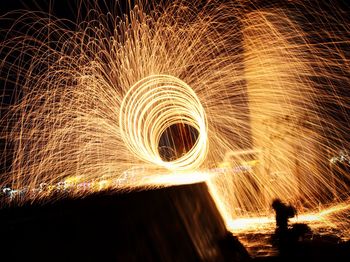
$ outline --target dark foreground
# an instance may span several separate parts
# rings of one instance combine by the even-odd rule
[[[4,208],[0,211],[1,257],[0,261],[247,261],[249,256],[239,241],[226,231],[225,225],[208,192],[205,183],[129,193],[101,193],[81,199],[71,200],[67,199],[44,205],[29,205],[18,208]]]
[[[313,261],[317,262],[321,261],[336,262],[346,262],[350,261],[350,241],[344,242],[338,239],[337,237],[329,235],[323,235],[313,234],[303,239],[282,244],[282,246],[274,240],[275,236],[273,233],[269,234],[265,233],[264,234],[256,233],[249,233],[245,234],[241,234],[237,237],[245,244],[250,243],[246,246],[253,258],[252,261],[271,262],[288,262]]]
[[[280,242],[273,235],[248,233],[237,236],[246,243],[260,243],[252,248],[248,246],[252,259],[240,242],[226,230],[224,223],[204,183],[199,184],[179,186],[153,190],[123,193],[115,193],[104,192],[92,195],[82,199],[61,199],[49,204],[42,205],[36,204],[25,205],[21,207],[1,207],[0,212],[0,261],[181,261],[299,261],[350,261],[350,242],[339,242],[337,238],[327,237],[321,237],[316,234],[309,233],[297,239],[293,236]],[[262,245],[274,245],[275,253],[261,255],[260,251],[264,249]]]

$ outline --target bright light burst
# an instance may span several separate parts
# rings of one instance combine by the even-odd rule
[[[125,96],[121,105],[119,123],[122,138],[128,149],[143,160],[150,163],[175,171],[188,170],[194,170],[200,166],[205,158],[207,150],[207,125],[204,110],[198,98],[193,90],[185,83],[179,79],[168,75],[154,75],[142,79],[130,88]],[[199,134],[198,138],[194,146],[184,155],[172,161],[164,161],[160,155],[159,150],[159,142],[163,133],[170,127],[180,123],[191,126],[197,130]]]
[[[2,175],[1,183],[4,192],[25,192],[12,198],[19,202],[53,197],[44,188],[75,195],[81,195],[100,190],[158,186],[206,180],[213,196],[226,221],[232,221],[232,217],[264,214],[268,212],[272,198],[278,197],[297,205],[299,209],[314,209],[322,204],[345,199],[349,191],[345,182],[349,180],[349,174],[340,169],[341,176],[335,174],[336,167],[328,160],[335,156],[339,148],[349,148],[348,138],[349,127],[340,121],[340,115],[348,121],[349,55],[349,26],[340,16],[330,16],[302,1],[295,1],[287,7],[250,5],[250,1],[209,1],[205,3],[181,0],[162,6],[146,3],[135,5],[128,14],[118,17],[115,9],[106,14],[97,9],[90,10],[89,15],[78,23],[54,19],[42,13],[22,13],[11,28],[2,32],[7,36],[1,45],[1,77],[6,84],[13,85],[19,90],[19,97],[3,120],[7,152],[14,152],[11,170]],[[163,134],[174,124],[188,125],[199,133],[191,149],[168,161],[162,157],[159,146]],[[2,19],[7,19],[15,14],[9,14]],[[180,178],[193,175],[191,179]]]

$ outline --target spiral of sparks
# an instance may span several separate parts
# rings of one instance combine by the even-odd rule
[[[13,92],[10,108],[1,121],[6,146],[4,152],[11,156],[11,166],[0,178],[1,191],[17,202],[53,198],[61,193],[78,196],[105,189],[115,190],[206,181],[213,197],[227,223],[235,217],[268,213],[272,199],[277,197],[297,205],[300,210],[307,209],[314,210],[323,205],[338,204],[349,197],[350,174],[328,160],[347,158],[339,155],[339,149],[349,149],[349,65],[350,27],[339,12],[331,15],[306,1],[287,1],[284,7],[272,3],[260,5],[254,1],[194,1],[178,0],[166,5],[156,5],[150,1],[130,7],[130,12],[117,17],[117,8],[105,14],[94,5],[80,23],[75,23],[49,17],[41,13],[21,13],[11,27],[0,31],[5,38],[1,43],[0,52],[1,81],[19,92]],[[164,161],[159,152],[159,141],[167,128],[178,123],[185,124],[197,130],[198,138],[190,150],[176,159]],[[11,19],[9,14],[1,19]]]
[[[145,78],[134,84],[128,91],[124,97],[120,110],[119,124],[121,128],[121,135],[123,140],[131,152],[132,152],[143,160],[168,169],[176,171],[187,170],[194,170],[199,167],[205,158],[207,150],[207,125],[204,110],[198,98],[192,89],[185,83],[178,78],[167,75],[153,75]],[[199,134],[197,141],[191,149],[179,158],[169,162],[162,159],[160,155],[158,146],[161,136],[169,127],[179,123],[185,124],[195,128]]]

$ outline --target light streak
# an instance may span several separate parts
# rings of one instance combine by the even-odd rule
[[[206,157],[207,149],[207,125],[204,110],[198,98],[193,90],[185,83],[179,79],[168,75],[152,75],[141,80],[131,87],[123,99],[119,121],[119,125],[121,128],[121,135],[124,142],[132,153],[138,156],[144,161],[173,170],[179,171],[184,170],[194,170],[200,166]],[[159,142],[162,134],[171,126],[180,123],[194,127],[199,133],[198,138],[194,146],[184,155],[172,161],[164,161],[161,157],[159,151]]]
[[[15,202],[38,200],[54,197],[53,191],[61,192],[63,187],[70,195],[79,196],[102,190],[127,190],[137,187],[147,188],[205,181],[228,226],[237,217],[260,216],[263,220],[251,220],[255,224],[270,222],[264,218],[270,211],[271,200],[277,196],[303,210],[314,210],[330,203],[336,205],[348,197],[349,174],[342,170],[340,175],[335,174],[335,163],[328,161],[342,148],[349,148],[349,128],[338,121],[340,112],[348,120],[349,101],[347,95],[339,95],[339,89],[348,90],[349,80],[349,58],[344,50],[349,47],[349,25],[339,16],[329,16],[303,1],[293,1],[291,9],[271,5],[254,9],[243,3],[211,1],[203,5],[196,1],[175,1],[169,5],[155,7],[150,3],[137,5],[121,18],[97,10],[69,29],[62,20],[25,12],[12,28],[1,32],[9,37],[1,43],[1,79],[21,90],[20,97],[1,122],[8,152],[13,153],[13,163],[10,171],[2,175],[0,184],[3,192]],[[198,131],[198,138],[192,149],[178,158],[170,161],[163,160],[159,152],[159,142],[163,133],[173,124],[186,124]],[[243,229],[248,224],[243,220],[235,220]]]
[[[308,212],[300,214],[290,220],[290,224],[299,223],[305,223],[309,225],[312,230],[314,234],[326,234],[331,231],[333,234],[338,231],[338,236],[347,241],[350,237],[348,228],[347,230],[348,221],[346,220],[341,224],[338,217],[341,212],[348,212],[350,207],[349,201],[327,207],[326,207],[319,211]],[[270,234],[272,235],[275,229],[275,220],[274,216],[268,215],[263,216],[256,216],[240,218],[235,218],[228,222],[227,225],[228,229],[237,234],[243,233],[254,232],[258,232],[262,234]],[[340,217],[345,218],[341,214]]]

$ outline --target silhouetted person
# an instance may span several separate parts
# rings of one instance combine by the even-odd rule
[[[272,208],[274,209],[276,217],[276,234],[282,234],[287,232],[288,230],[288,222],[289,218],[291,218],[295,216],[296,212],[295,208],[293,206],[284,204],[280,199],[275,199],[272,204]]]

